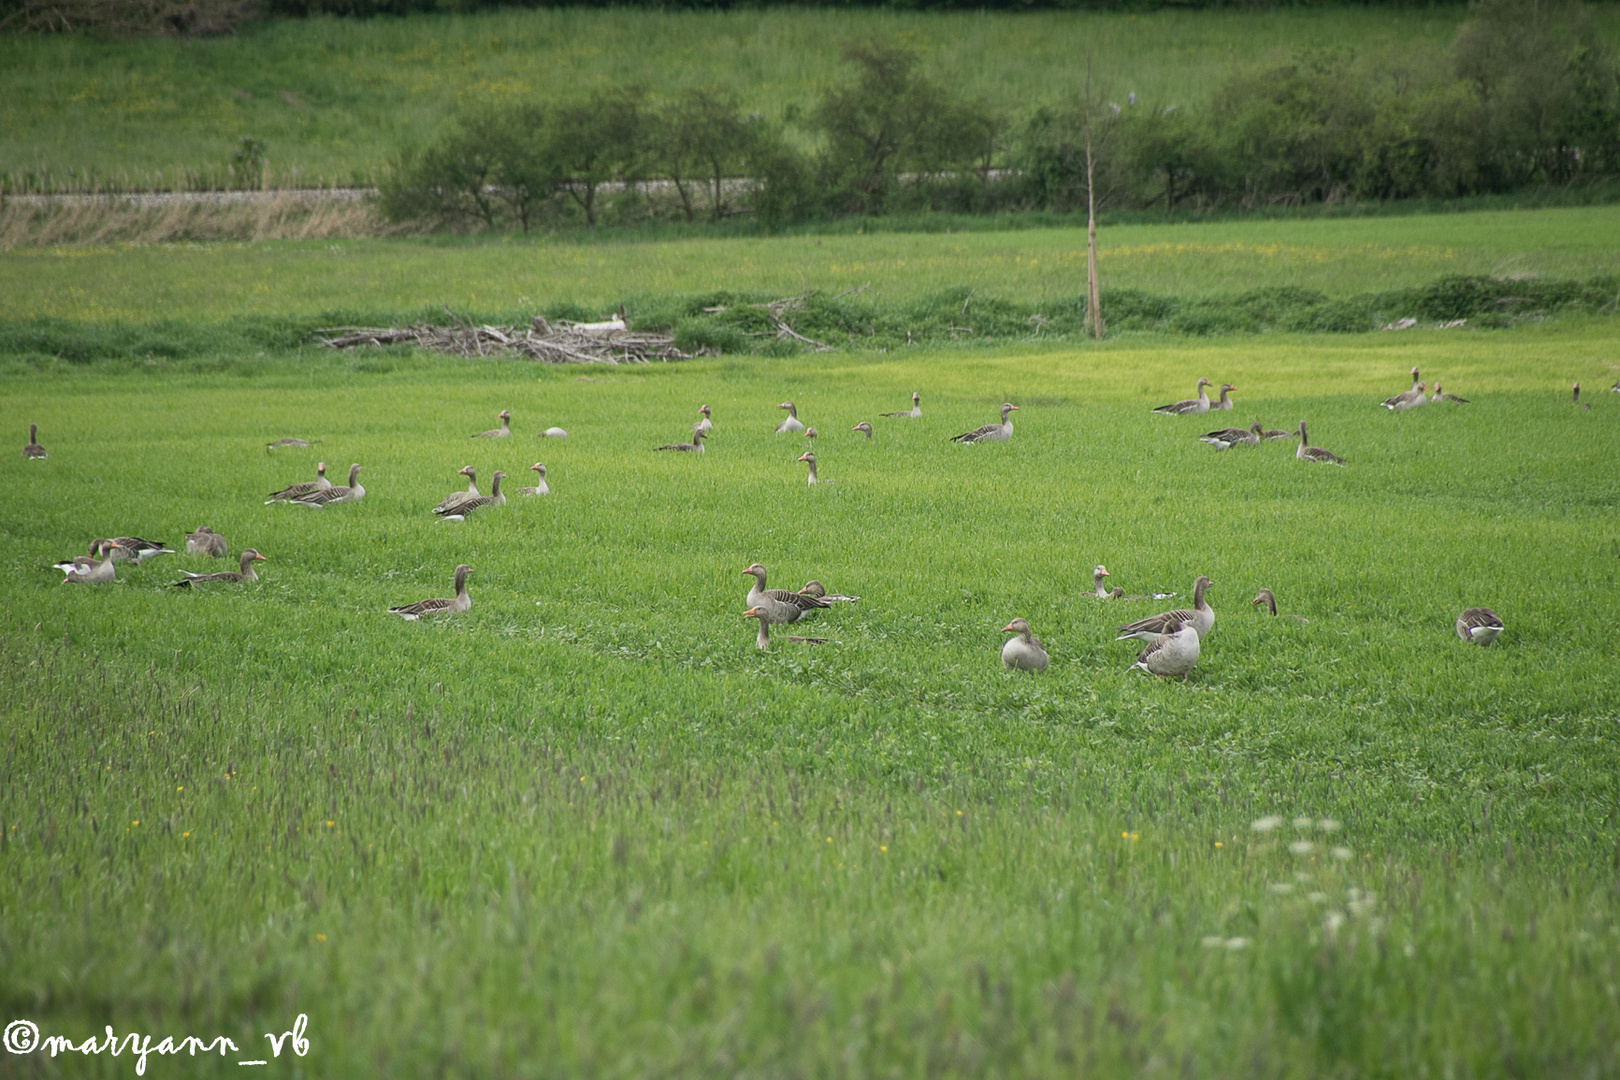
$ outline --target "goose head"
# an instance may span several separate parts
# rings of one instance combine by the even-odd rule
[[[1573,393],[1573,401],[1578,404],[1579,403],[1580,387],[1579,382],[1575,382],[1572,387]]]
[[[870,424],[866,422],[862,422],[852,427],[851,431],[862,432],[869,440],[873,434],[873,430]]]
[[[1204,388],[1214,384],[1209,379],[1201,377],[1197,381],[1195,389],[1201,393],[1204,389]]]
[[[699,411],[705,418],[709,418],[711,414],[709,405],[705,404],[701,406]]]
[[[756,562],[740,572],[746,575],[751,575],[755,577],[761,590],[765,587],[767,576],[766,568],[762,565]]]
[[[1001,632],[1015,634],[1022,638],[1027,639],[1031,636],[1031,628],[1025,619],[1020,617],[1013,620],[1008,624],[1002,628]]]
[[[788,411],[790,415],[796,417],[796,405],[791,401],[785,401],[777,406],[778,409],[784,409]]]
[[[247,572],[251,563],[258,561],[268,561],[267,556],[264,556],[255,549],[250,548],[243,551],[240,560],[240,567],[243,572]]]
[[[458,475],[462,475],[466,476],[471,480],[475,482],[476,478],[475,467],[469,465],[458,470]]]
[[[1093,575],[1094,582],[1100,583],[1102,579],[1111,576],[1104,565],[1099,564],[1094,568]]]
[[[326,462],[322,461],[318,462],[317,469],[318,477],[324,478],[327,466]]]
[[[817,437],[817,430],[813,427],[807,427],[803,434],[803,437],[813,440]]]
[[[826,591],[820,580],[810,580],[804,587],[799,590],[800,594],[819,598],[826,596]]]
[[[1234,384],[1224,383],[1220,387],[1220,392],[1224,395],[1237,389],[1237,388]]]
[[[802,462],[806,462],[812,466],[816,463],[816,458],[813,452],[808,452],[801,455],[797,460]]]
[[[1276,605],[1273,593],[1269,588],[1261,588],[1251,602],[1251,606],[1258,606],[1264,604],[1269,610],[1272,615],[1276,614]]]
[[[505,423],[509,421],[511,415],[509,411],[504,409],[498,413],[498,418]]]
[[[1010,403],[1004,403],[1001,407],[1001,412],[1002,422],[1005,423],[1008,415],[1011,411],[1017,411],[1019,407]]]
[[[546,476],[546,466],[542,463],[538,462],[528,468],[532,471],[536,471],[539,477],[542,479]]]
[[[913,401],[914,407],[920,407],[920,393],[914,391],[913,395]]]
[[[1195,582],[1194,589],[1195,607],[1202,607],[1204,604],[1204,595],[1207,590],[1212,587],[1212,582],[1205,575],[1199,575]]]
[[[362,469],[362,465],[356,463],[351,465],[348,482],[348,486],[352,487],[355,486],[358,476]]]
[[[472,573],[472,569],[466,564],[460,564],[455,568],[454,575],[454,587],[459,594],[464,588],[466,578]]]

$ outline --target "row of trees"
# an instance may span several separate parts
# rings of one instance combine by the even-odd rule
[[[1316,49],[1280,66],[1232,73],[1201,108],[1087,87],[1018,121],[925,71],[915,55],[893,44],[865,41],[846,48],[849,77],[803,113],[774,120],[750,112],[729,90],[695,89],[661,101],[632,86],[603,91],[571,102],[494,108],[468,114],[438,143],[400,157],[383,186],[384,210],[395,219],[432,218],[463,227],[531,229],[577,219],[587,224],[667,215],[714,220],[747,211],[770,223],[835,216],[925,210],[1083,209],[1092,195],[1100,207],[1211,207],[1481,194],[1620,175],[1620,70],[1578,5],[1540,0],[1483,0],[1444,58],[1358,57],[1349,49]],[[1089,134],[1093,169],[1085,168]]]

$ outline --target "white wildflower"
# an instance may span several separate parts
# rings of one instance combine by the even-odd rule
[[[1264,833],[1271,832],[1282,824],[1283,820],[1280,816],[1274,815],[1268,815],[1252,822],[1251,827],[1254,831]]]
[[[1323,928],[1330,937],[1334,936],[1346,920],[1345,914],[1337,910],[1329,911],[1324,919]]]
[[[1337,820],[1329,818],[1322,818],[1316,823],[1316,827],[1321,831],[1326,832],[1337,832],[1341,826]]]
[[[1326,893],[1321,891],[1313,891],[1308,894],[1307,899],[1312,903],[1325,903],[1328,898]]]
[[[1225,943],[1225,939],[1218,935],[1204,936],[1201,942],[1204,948],[1218,948],[1223,947]]]
[[[1248,947],[1251,943],[1251,939],[1244,937],[1234,937],[1226,940],[1225,947],[1229,950],[1236,950]]]
[[[1277,882],[1268,884],[1267,888],[1269,893],[1281,895],[1292,893],[1294,889],[1294,884],[1285,882]]]
[[[1307,855],[1312,853],[1315,849],[1315,844],[1308,840],[1300,839],[1289,844],[1289,851],[1296,855]]]
[[[1332,857],[1338,860],[1348,860],[1352,854],[1349,848],[1342,846],[1336,846],[1331,849]]]
[[[1292,824],[1295,829],[1303,831],[1311,829],[1314,824],[1314,819],[1308,816],[1293,818]]]

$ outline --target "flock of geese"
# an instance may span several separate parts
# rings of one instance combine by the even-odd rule
[[[1199,661],[1202,638],[1212,630],[1216,618],[1206,596],[1213,583],[1201,574],[1193,583],[1193,607],[1170,610],[1117,627],[1117,639],[1144,642],[1133,667],[1159,677],[1187,677]],[[744,617],[758,620],[757,648],[769,648],[771,626],[789,626],[838,604],[857,602],[859,597],[830,593],[814,579],[797,591],[767,588],[767,568],[756,562],[741,572],[754,580],[745,598]],[[65,573],[63,584],[105,584],[116,580],[117,563],[141,564],[152,558],[176,553],[161,543],[130,536],[92,539],[88,553],[54,565]],[[345,484],[332,485],[320,461],[315,480],[296,483],[270,494],[265,505],[284,503],[315,509],[360,501],[367,493],[359,481],[362,464],[352,464]],[[1342,466],[1344,458],[1310,444],[1305,420],[1293,431],[1265,428],[1262,423],[1210,431],[1199,438],[1219,450],[1297,437],[1296,459]],[[460,522],[482,510],[507,504],[500,485],[506,474],[496,469],[488,496],[480,493],[474,466],[460,469],[468,488],[448,495],[430,511],[442,521]],[[1050,659],[1025,618],[1015,618],[1001,629],[1010,636],[1001,650],[1002,665],[1010,670],[1042,671]],[[454,595],[387,609],[406,620],[465,612],[472,606],[466,583],[472,568],[461,563],[453,574]],[[1222,383],[1213,402],[1208,395],[1209,379],[1199,378],[1192,398],[1153,408],[1155,415],[1198,415],[1233,409],[1234,384]],[[238,570],[200,574],[184,570],[175,587],[189,588],[204,584],[250,584],[259,580],[254,564],[268,558],[252,547],[240,552]],[[1493,643],[1504,629],[1501,619],[1487,607],[1466,608],[1454,622],[1459,639],[1483,646]],[[1412,368],[1412,388],[1380,402],[1387,411],[1407,411],[1433,403],[1468,404],[1467,400],[1445,392],[1437,381],[1431,395],[1417,368]],[[957,443],[1006,442],[1012,438],[1014,403],[1000,407],[1000,420],[951,437]],[[186,554],[221,559],[229,554],[226,540],[204,525],[186,537]],[[657,446],[656,451],[700,453],[713,428],[711,408],[705,403],[687,441]],[[1127,596],[1122,587],[1106,587],[1109,572],[1100,564],[1092,572],[1096,599],[1136,601],[1174,597],[1174,593]],[[818,432],[801,421],[794,401],[783,401],[777,408],[787,413],[774,432],[805,437],[813,447]],[[544,462],[535,462],[536,485],[517,489],[520,497],[549,495]],[[23,456],[33,461],[49,457],[32,423]],[[912,393],[912,409],[880,414],[886,419],[922,419],[920,393]],[[501,427],[478,433],[474,438],[511,438],[510,411],[500,411]],[[1262,588],[1250,603],[1278,616],[1276,599],[1269,588]],[[817,459],[812,449],[798,458],[808,466],[808,484],[818,484]],[[269,444],[270,448],[311,446],[307,440],[287,438]],[[875,437],[871,423],[862,421],[850,429],[868,439]],[[787,636],[788,642],[822,644],[827,638]],[[567,438],[567,431],[552,426],[541,437]],[[1573,403],[1586,410],[1578,381],[1573,387]],[[1610,390],[1620,394],[1620,381]]]

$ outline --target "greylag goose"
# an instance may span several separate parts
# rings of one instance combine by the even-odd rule
[[[1022,618],[1016,618],[1002,628],[1002,632],[1015,635],[1004,644],[1001,651],[1001,660],[1003,667],[1012,670],[1024,670],[1043,671],[1048,665],[1049,659],[1048,654],[1037,639],[1033,637],[1028,622]]]
[[[199,526],[197,530],[186,537],[186,551],[188,555],[213,557],[217,558],[225,556],[229,550],[225,538],[215,533],[207,526]]]
[[[869,440],[873,438],[873,427],[867,422],[862,422],[852,427],[852,431],[864,433],[865,438]]]
[[[1268,441],[1288,439],[1290,440],[1296,437],[1296,433],[1292,431],[1279,429],[1265,429],[1258,422],[1251,426],[1250,430],[1255,432],[1262,441]]]
[[[1009,418],[1009,412],[1018,410],[1018,406],[1005,402],[1001,408],[1001,422],[997,424],[988,424],[962,434],[952,437],[951,441],[963,443],[975,443],[983,441],[1009,441],[1013,431],[1013,425]]]
[[[505,495],[500,491],[500,481],[505,478],[505,473],[497,469],[493,475],[490,495],[466,498],[443,511],[435,510],[435,514],[443,521],[461,522],[477,511],[492,506],[504,506],[507,500]]]
[[[1259,424],[1248,429],[1240,428],[1227,428],[1207,433],[1199,439],[1213,446],[1217,450],[1226,450],[1238,445],[1255,446],[1260,441]]]
[[[824,600],[828,604],[840,602],[858,602],[860,597],[850,595],[834,594],[828,594],[822,583],[817,580],[812,580],[799,590],[799,594]]]
[[[321,441],[319,440],[313,441],[292,437],[286,437],[267,444],[267,449],[288,448],[307,448]]]
[[[761,564],[755,563],[741,572],[753,576],[755,580],[748,593],[745,600],[749,608],[756,608],[764,612],[770,622],[784,625],[794,623],[808,611],[830,608],[830,603],[824,599],[806,593],[766,588],[767,572]]]
[[[1205,387],[1213,384],[1206,378],[1198,378],[1196,385],[1196,397],[1153,408],[1152,413],[1171,415],[1203,414],[1208,412],[1211,406]]]
[[[699,411],[702,418],[697,424],[698,428],[705,432],[711,431],[712,427],[710,405],[704,404]]]
[[[426,599],[412,604],[388,609],[390,613],[398,615],[408,621],[418,621],[423,615],[452,614],[464,612],[470,609],[471,601],[466,589],[466,578],[472,571],[465,563],[456,567],[454,573],[454,597]]]
[[[702,443],[709,433],[699,425],[693,425],[691,442],[661,445],[656,447],[655,451],[695,452],[700,453],[705,452]]]
[[[329,504],[358,501],[364,497],[366,491],[358,482],[358,475],[363,468],[360,464],[356,463],[351,466],[347,485],[336,485],[306,493],[291,500],[294,504],[316,508],[321,508]]]
[[[1229,393],[1237,389],[1236,385],[1223,383],[1220,388],[1219,400],[1211,405],[1212,409],[1224,411],[1231,411],[1234,407],[1233,403],[1229,397]]]
[[[1618,381],[1610,388],[1611,392],[1620,393],[1620,381]]]
[[[803,435],[806,439],[811,440],[811,444],[813,447],[813,441],[817,436],[817,430],[813,427],[807,427]]]
[[[806,428],[797,418],[795,404],[791,401],[785,401],[777,407],[788,411],[788,417],[781,422],[775,429],[775,433],[779,435],[784,433],[795,434],[802,433]]]
[[[913,406],[909,411],[889,412],[881,414],[884,418],[910,418],[915,419],[921,417],[920,402],[920,393],[914,392],[912,396]]]
[[[1297,433],[1300,440],[1300,445],[1296,450],[1296,459],[1328,464],[1342,465],[1345,459],[1323,448],[1311,446],[1308,441],[1308,435],[1305,422],[1301,420]]]
[[[1499,617],[1489,608],[1471,608],[1463,611],[1457,619],[1455,625],[1456,632],[1462,640],[1484,646],[1494,642],[1503,630],[1503,624]]]
[[[481,432],[471,437],[484,438],[502,438],[511,436],[509,424],[511,412],[503,409],[498,415],[502,425],[496,429],[492,429]]]
[[[1104,579],[1110,576],[1104,565],[1098,564],[1093,570],[1094,595],[1099,598],[1110,598],[1110,592],[1103,584]],[[1123,595],[1122,588],[1119,594]]]
[[[1589,411],[1591,407],[1590,404],[1580,402],[1580,385],[1578,381],[1573,384],[1573,403],[1582,409]]]
[[[1200,636],[1195,627],[1188,622],[1177,620],[1167,625],[1164,632],[1156,637],[1138,654],[1136,663],[1131,666],[1159,677],[1181,677],[1185,679],[1198,661],[1200,653]]]
[[[1148,642],[1169,631],[1173,624],[1188,623],[1201,637],[1209,632],[1215,620],[1215,613],[1205,600],[1205,593],[1212,584],[1206,576],[1200,575],[1194,582],[1194,606],[1192,610],[1178,609],[1165,612],[1118,627],[1116,641],[1131,638]]]
[[[1381,404],[1389,411],[1404,411],[1427,404],[1426,388],[1427,383],[1419,382],[1413,389],[1386,399]]]
[[[136,537],[119,537],[112,539],[93,539],[89,547],[89,554],[93,556],[108,556],[119,562],[132,560],[139,564],[148,558],[176,553],[162,544],[149,541]]]
[[[469,465],[458,470],[458,475],[465,475],[468,479],[468,487],[463,491],[453,492],[445,497],[431,512],[435,514],[441,514],[450,511],[453,507],[470,498],[476,498],[480,496],[476,483],[476,471],[474,467]]]
[[[80,556],[70,561],[55,564],[55,568],[62,570],[65,575],[62,583],[97,584],[111,583],[116,577],[113,554],[117,546],[114,540],[111,550],[97,561],[85,556]]]
[[[816,455],[812,452],[806,452],[800,456],[797,460],[807,463],[808,467],[808,477],[807,484],[814,485],[818,483],[817,464]]]
[[[768,650],[770,642],[769,625],[775,621],[765,610],[755,607],[751,607],[744,614],[744,618],[755,618],[759,620],[759,630],[756,639],[756,646],[762,650]],[[793,636],[789,635],[786,640],[796,643],[817,645],[826,643],[827,638]]]
[[[537,479],[535,485],[531,487],[520,487],[517,493],[521,496],[541,496],[549,494],[549,487],[545,479],[546,471],[546,466],[542,463],[537,462],[529,468],[537,473]]]
[[[1430,402],[1449,402],[1459,404],[1465,404],[1469,403],[1469,399],[1463,399],[1455,395],[1443,392],[1441,384],[1437,382],[1435,385],[1435,392],[1430,398]]]
[[[1265,605],[1272,617],[1278,617],[1278,612],[1276,602],[1273,592],[1268,588],[1261,588],[1251,602],[1251,606]],[[1293,619],[1303,623],[1309,621],[1302,616],[1291,614],[1286,614],[1280,617]]]
[[[318,462],[316,481],[296,483],[271,494],[264,504],[268,505],[280,501],[291,501],[319,490],[325,490],[333,486],[326,476],[326,462]]]
[[[568,432],[560,427],[549,427],[543,432],[541,437],[552,438],[568,438]]]
[[[240,570],[236,572],[222,572],[210,574],[197,574],[186,571],[181,571],[187,576],[182,580],[174,583],[175,587],[184,588],[203,583],[256,583],[259,579],[253,564],[257,561],[266,561],[267,557],[250,548],[243,551],[240,557]]]
[[[48,458],[48,454],[44,447],[37,442],[37,424],[29,423],[29,439],[23,450],[23,456],[28,459],[41,460]]]

